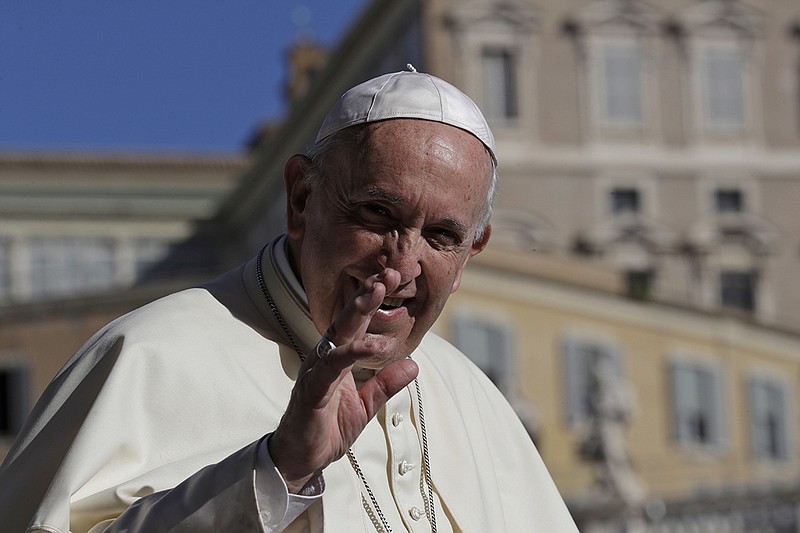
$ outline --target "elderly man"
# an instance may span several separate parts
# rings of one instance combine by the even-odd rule
[[[445,81],[411,70],[372,79],[348,91],[329,113],[308,156],[294,155],[285,165],[288,234],[267,245],[256,258],[206,285],[171,295],[120,318],[95,335],[63,368],[41,399],[0,472],[0,513],[4,531],[86,532],[239,531],[387,532],[395,531],[556,532],[577,531],[538,454],[507,403],[484,375],[453,347],[429,332],[450,294],[458,289],[467,260],[485,248],[491,232],[488,222],[496,180],[494,139],[474,102]]]

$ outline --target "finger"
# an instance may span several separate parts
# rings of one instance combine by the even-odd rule
[[[388,267],[380,273],[370,276],[353,296],[326,333],[326,337],[330,338],[336,345],[345,344],[363,337],[372,317],[383,301],[386,294],[396,289],[400,280],[400,273]]]
[[[370,379],[359,389],[359,393],[369,420],[383,407],[383,405],[393,396],[412,382],[417,376],[419,372],[419,367],[413,360],[406,358],[389,364]]]
[[[379,350],[377,345],[358,340],[332,349],[324,359],[320,361],[314,353],[310,354],[307,359],[314,358],[318,360],[307,366],[307,370],[298,381],[302,381],[303,400],[319,406],[324,406],[337,386],[349,373],[352,366],[359,360],[374,356]]]

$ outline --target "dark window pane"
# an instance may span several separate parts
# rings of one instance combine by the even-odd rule
[[[636,213],[640,212],[640,196],[638,190],[631,188],[617,188],[611,191],[612,213],[616,214],[631,213]]]
[[[750,311],[755,310],[756,284],[755,273],[747,272],[723,271],[720,275],[720,287],[721,303],[723,307],[735,308]]]
[[[27,373],[23,367],[0,369],[0,436],[15,436],[23,424],[27,411]]]
[[[646,271],[628,271],[626,274],[626,280],[628,296],[635,299],[646,300],[650,298],[654,279],[654,275],[653,271],[648,270]]]
[[[482,63],[484,86],[484,111],[489,119],[500,120],[512,119],[518,117],[518,106],[516,60],[514,54],[506,49],[498,49],[488,48],[483,51]]]
[[[715,205],[717,213],[740,212],[744,210],[744,198],[741,190],[737,189],[717,189],[715,193]]]

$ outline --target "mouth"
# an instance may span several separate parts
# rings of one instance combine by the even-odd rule
[[[406,299],[400,298],[394,298],[386,297],[378,308],[385,311],[396,309],[400,307],[405,303]]]

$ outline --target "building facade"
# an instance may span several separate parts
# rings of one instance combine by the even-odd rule
[[[282,124],[256,150],[233,191],[222,200],[202,240],[215,263],[233,265],[248,258],[283,227],[282,166],[287,157],[309,145],[325,112],[345,89],[375,74],[402,69],[407,62],[460,86],[484,108],[498,141],[500,183],[490,248],[476,258],[434,329],[462,348],[507,394],[539,448],[583,532],[798,531],[800,488],[797,399],[800,379],[800,222],[795,205],[800,197],[800,9],[796,0],[595,0],[377,0],[371,3],[323,68],[317,68]],[[2,349],[24,353],[21,333],[1,336]]]
[[[521,246],[559,255],[582,256],[623,273],[631,295],[709,310],[729,311],[762,324],[800,330],[800,287],[793,280],[800,264],[800,219],[794,214],[793,199],[800,198],[800,38],[800,5],[793,1],[674,0],[648,3],[635,0],[474,2],[427,1],[426,59],[430,70],[466,89],[486,111],[498,139],[503,187],[494,221],[499,234]]]
[[[600,270],[589,262],[564,261],[490,248],[475,258],[435,328],[458,346],[505,392],[528,428],[582,531],[795,531],[799,525],[797,510],[800,481],[797,384],[800,380],[800,335],[753,324],[721,313],[627,298],[625,279],[609,269]]]
[[[196,232],[196,224],[214,213],[218,202],[233,188],[237,176],[246,165],[245,156],[225,156],[82,154],[4,153],[0,156],[0,305],[56,299],[129,288],[167,255],[171,247]]]
[[[479,258],[464,284],[441,321],[441,330],[496,377],[531,427],[545,459],[584,531],[797,531],[800,477],[797,442],[800,311],[800,221],[793,206],[800,193],[800,4],[793,1],[667,0],[470,1],[430,0],[423,7],[426,68],[466,90],[486,112],[499,144],[501,185],[495,211],[492,249],[511,255],[486,267]],[[618,275],[616,290],[581,290],[590,274],[573,270],[588,266]],[[525,274],[511,265],[565,265]]]

